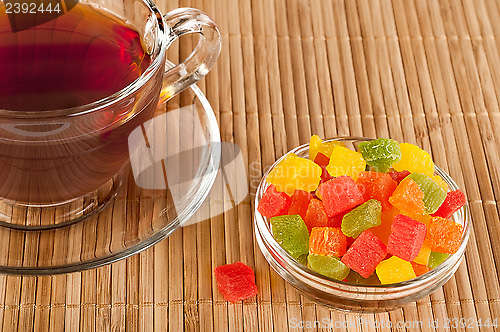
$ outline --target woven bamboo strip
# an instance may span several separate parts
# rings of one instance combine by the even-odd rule
[[[316,61],[318,74],[318,82],[321,100],[321,108],[324,131],[324,138],[336,137],[337,131],[334,103],[334,96],[332,95],[332,75],[331,75],[328,63],[327,48],[325,30],[330,28],[323,20],[321,1],[315,0],[310,2],[311,8],[310,13],[311,17],[314,47],[314,52],[316,57]],[[336,80],[339,78],[334,77],[333,79]]]
[[[346,127],[344,133],[338,133],[344,135],[361,136],[362,134],[362,129],[359,112],[360,105],[358,99],[358,94],[353,60],[354,56],[353,55],[354,49],[351,49],[350,39],[348,28],[348,18],[346,14],[346,9],[342,1],[334,0],[333,3],[333,16],[337,18],[336,21],[337,34],[340,42],[341,65],[343,69],[343,76],[345,80],[344,85],[346,97],[347,112],[349,127],[349,132]]]

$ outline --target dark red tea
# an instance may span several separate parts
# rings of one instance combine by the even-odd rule
[[[56,19],[29,29],[13,33],[7,15],[0,13],[0,109],[34,112],[70,108],[88,104],[112,95],[136,80],[146,69],[152,60],[144,50],[139,33],[135,29],[111,14],[87,5],[80,3],[70,11]],[[122,168],[128,157],[128,134],[149,118],[156,107],[160,85],[158,76],[119,103],[81,116],[36,120],[9,118],[4,116],[0,118],[0,198],[29,203],[54,203],[76,198],[100,187]]]
[[[107,97],[120,90],[138,78],[150,63],[150,58],[143,50],[139,34],[135,30],[109,15],[88,5],[78,4],[75,8],[58,18],[44,24],[12,34],[10,23],[6,15],[0,15],[0,109],[31,111],[50,110],[68,108],[86,104]]]

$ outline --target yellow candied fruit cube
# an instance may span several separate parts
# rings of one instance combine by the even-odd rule
[[[321,179],[322,170],[321,167],[312,161],[305,158],[301,158],[292,153],[288,155],[277,165],[273,168],[266,178],[266,181],[274,185],[279,192],[284,192],[290,196],[293,195],[294,191],[297,189],[309,192],[316,190]]]
[[[438,175],[434,175],[430,177],[443,189],[443,190],[448,191],[448,184]]]
[[[349,176],[356,181],[358,174],[362,171],[364,171],[366,167],[366,163],[361,154],[362,153],[357,152],[341,146],[337,146],[333,149],[328,166],[326,168],[328,172],[331,176],[336,177],[343,175]]]
[[[425,265],[429,264],[428,263],[431,251],[430,247],[428,245],[427,241],[424,241],[424,242],[419,253],[415,259],[412,261],[418,264]]]
[[[392,256],[392,257],[379,263],[376,268],[376,273],[379,279],[382,284],[388,284],[400,282],[412,279],[416,277],[416,275],[410,262],[408,262],[396,256]]]
[[[412,173],[421,173],[430,176],[434,175],[434,164],[431,157],[429,153],[421,149],[417,146],[409,143],[400,143],[401,154],[402,152],[401,159],[399,162],[393,164],[392,167],[398,172],[406,170]]]
[[[327,142],[323,142],[319,136],[315,135],[313,135],[310,140],[309,147],[309,159],[313,161],[314,161],[318,153],[321,153],[327,157],[330,158],[330,157],[335,146],[341,146],[344,144],[341,142],[335,141]]]
[[[430,215],[426,214],[422,215],[416,215],[412,216],[412,218],[428,226],[432,218]]]

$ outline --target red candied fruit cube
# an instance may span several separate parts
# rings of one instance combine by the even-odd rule
[[[263,216],[270,218],[281,215],[285,214],[289,207],[292,201],[290,197],[286,193],[277,191],[274,185],[270,185],[266,190],[259,202],[257,209]]]
[[[362,277],[367,278],[374,272],[377,265],[384,259],[387,254],[386,246],[374,235],[368,230],[366,230],[358,236],[354,242],[349,248],[342,258],[341,261],[353,270],[359,273]]]
[[[323,202],[316,198],[312,198],[309,203],[304,221],[310,233],[313,227],[327,227],[331,226],[331,222],[327,215],[324,207]]]
[[[364,171],[359,173],[356,181],[360,189],[363,193],[364,200],[375,199],[381,202],[383,211],[387,211],[392,209],[392,205],[388,200],[396,188],[398,183],[394,180],[393,180],[391,176],[385,173],[370,171]]]
[[[313,197],[311,194],[305,191],[296,189],[291,197],[291,203],[288,209],[287,215],[300,215],[303,220],[305,220],[308,207],[310,201]]]
[[[391,229],[391,233],[388,240],[387,252],[409,262],[413,261],[419,253],[426,236],[426,225],[405,215],[399,215],[395,216]]]
[[[341,226],[343,217],[353,209],[349,209],[334,216],[330,218],[329,217],[331,227],[339,227]]]
[[[343,233],[340,227],[313,227],[309,239],[309,252],[311,253],[323,255],[341,257],[346,252],[347,246],[347,237]]]
[[[320,151],[316,156],[314,160],[314,162],[320,166],[322,168],[321,181],[320,183],[326,182],[331,179],[333,178],[326,169],[329,163],[329,158],[322,153]]]
[[[404,170],[400,172],[388,172],[387,174],[391,176],[391,178],[399,184],[405,177],[411,174],[408,170]]]
[[[456,252],[460,246],[462,235],[463,227],[459,224],[447,219],[440,217],[432,217],[432,218],[428,226],[427,237],[431,250],[435,252],[443,253],[452,254]]]
[[[432,216],[446,218],[444,219],[449,219],[453,214],[466,204],[466,198],[463,192],[459,190],[448,192],[446,197],[444,201],[438,209]]]
[[[214,269],[214,273],[216,278],[219,291],[223,295],[225,300],[230,302],[234,302],[246,299],[256,295],[258,291],[255,281],[255,276],[252,268],[240,262],[219,266]]]
[[[328,181],[320,185],[316,191],[318,196],[322,199],[325,210],[328,216],[332,217],[338,214],[353,208],[358,205],[362,204],[364,200],[362,193],[353,179],[348,176],[339,176]]]

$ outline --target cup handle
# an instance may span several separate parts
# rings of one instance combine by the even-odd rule
[[[221,38],[219,30],[213,21],[205,14],[197,9],[189,8],[178,8],[164,15],[165,22],[170,31],[167,37],[167,48],[174,40],[183,35],[189,33],[196,33],[200,34],[200,38],[196,47],[187,59],[172,68],[166,69],[159,101],[159,105],[163,103],[173,96],[195,83],[206,75],[215,64],[220,52],[221,46]]]

